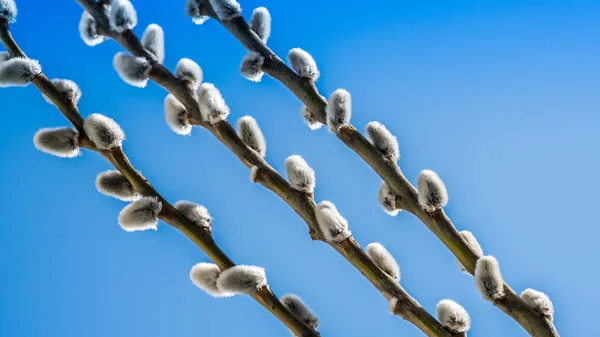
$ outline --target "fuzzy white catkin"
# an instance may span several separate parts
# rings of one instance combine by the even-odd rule
[[[207,209],[203,206],[189,201],[182,200],[175,203],[174,207],[179,211],[187,218],[199,227],[202,227],[210,229],[212,222],[212,218],[209,213]]]
[[[263,268],[256,266],[238,265],[225,270],[220,275],[217,280],[217,287],[220,291],[238,294],[249,294],[267,285],[267,281],[265,271]]]
[[[65,79],[53,79],[52,82],[54,86],[61,94],[65,96],[76,104],[78,104],[82,94],[80,89],[78,85],[73,81]],[[45,101],[50,104],[54,104],[50,98],[43,94],[42,95]]]
[[[333,203],[329,201],[323,201],[317,205],[315,213],[317,222],[326,240],[331,242],[340,243],[352,235],[348,227],[348,222],[339,212]]]
[[[126,177],[116,170],[109,170],[98,174],[95,182],[97,190],[103,194],[124,201],[136,201],[141,197]]]
[[[381,153],[395,162],[399,159],[400,155],[399,147],[397,138],[391,134],[391,132],[382,124],[378,122],[374,121],[367,124],[366,131],[367,136],[369,140]]]
[[[457,303],[453,301],[448,299],[444,299],[438,303],[436,307],[437,315],[439,321],[444,327],[453,332],[458,333],[465,332],[469,330],[471,325],[470,317],[467,311],[462,306]]]
[[[323,124],[318,121],[314,116],[310,110],[305,106],[303,106],[301,110],[301,115],[304,121],[311,130],[316,130],[323,126]]]
[[[204,0],[187,0],[185,6],[185,11],[187,16],[192,18],[192,21],[196,24],[200,25],[207,21],[209,17],[203,13]]]
[[[244,116],[238,120],[236,127],[237,134],[244,143],[263,157],[266,155],[266,140],[258,124],[254,118],[250,116]]]
[[[300,155],[293,155],[286,158],[285,162],[285,166],[288,179],[292,188],[298,191],[306,193],[313,193],[316,183],[315,172]]]
[[[161,26],[154,24],[150,24],[146,29],[143,34],[141,42],[143,46],[155,56],[160,64],[162,64],[164,60],[165,56],[165,49],[164,32]]]
[[[19,86],[27,86],[35,77],[41,73],[41,67],[39,61],[20,57],[15,57],[0,63],[0,87]]]
[[[113,59],[113,65],[121,79],[133,86],[143,88],[147,85],[150,72],[152,67],[146,58],[129,55],[123,52],[118,52]]]
[[[262,68],[264,61],[264,57],[256,52],[248,52],[243,59],[240,67],[240,71],[243,76],[249,80],[253,82],[260,82],[264,74]]]
[[[210,295],[217,298],[228,297],[232,296],[235,294],[220,291],[217,287],[216,282],[221,272],[220,268],[216,265],[211,263],[198,263],[192,267],[190,271],[189,276],[192,281],[196,286]]]
[[[235,0],[210,0],[210,3],[217,15],[220,20],[230,20],[241,15],[241,7],[239,3]]]
[[[293,314],[301,321],[310,327],[316,329],[319,323],[319,319],[306,303],[298,296],[294,294],[287,294],[282,296],[280,300],[283,305]]]
[[[168,94],[164,101],[165,119],[169,127],[176,133],[180,135],[187,135],[191,134],[192,126],[189,121],[187,111],[182,103],[178,100],[172,94]]]
[[[370,243],[365,249],[367,254],[376,265],[387,274],[392,278],[399,282],[400,278],[400,268],[396,260],[382,244],[376,242],[374,243]]]
[[[158,220],[159,215],[163,207],[161,202],[154,197],[144,197],[127,205],[119,214],[118,221],[122,229],[128,232],[149,230],[150,229],[157,230]]]
[[[315,81],[320,77],[320,72],[315,61],[311,55],[305,51],[299,48],[292,48],[288,53],[287,58],[295,72],[301,77]]]
[[[118,124],[112,119],[106,116],[96,113],[88,116],[84,121],[84,131],[88,137],[97,148],[104,150],[111,150],[122,145],[122,143],[125,138],[124,132]]]
[[[419,193],[418,198],[419,203],[424,210],[431,213],[442,208],[448,204],[448,194],[445,185],[439,176],[434,172],[430,170],[422,170],[418,178],[418,189]]]
[[[37,131],[34,137],[34,144],[37,149],[43,152],[64,158],[71,158],[79,156],[81,154],[78,143],[79,134],[74,130],[68,127],[63,127],[61,128],[43,128]]]
[[[383,209],[388,215],[393,216],[398,215],[401,210],[400,206],[398,204],[398,196],[386,182],[383,180],[378,192],[378,200]]]
[[[230,112],[229,107],[228,107],[219,90],[211,83],[202,83],[199,90],[198,95],[200,110],[202,119],[214,125],[219,122],[226,119]]]
[[[554,307],[552,302],[548,296],[545,293],[529,288],[523,291],[520,296],[529,307],[538,312],[549,318],[552,322],[554,318]]]
[[[326,106],[326,120],[328,127],[331,132],[336,133],[340,130],[340,128],[348,124],[350,121],[352,109],[351,97],[350,93],[343,89],[335,90],[330,97]]]
[[[17,13],[17,8],[15,3],[14,0],[0,0],[0,18],[5,19],[10,23],[14,23],[16,19]]]
[[[203,72],[200,66],[194,61],[190,59],[186,58],[182,58],[177,64],[175,74],[175,76],[181,80],[188,81],[192,83],[193,87],[197,90],[199,87],[203,79]]]
[[[482,257],[483,255],[483,250],[473,234],[469,231],[464,230],[459,232],[459,233],[463,238],[475,252],[478,258]],[[459,260],[458,263],[461,270],[462,271],[466,273],[468,272],[466,268],[464,266]]]
[[[109,15],[109,21],[111,29],[112,29],[118,33],[122,33],[124,31],[128,29],[133,29],[137,24],[137,15],[135,9],[132,4],[129,0],[112,0]]]
[[[86,45],[90,46],[94,46],[104,42],[106,38],[103,36],[98,34],[96,20],[86,11],[84,11],[81,17],[78,28],[80,36]]]
[[[249,24],[252,31],[266,44],[271,33],[271,17],[269,11],[264,7],[259,7],[253,10],[251,19]]]
[[[488,301],[493,301],[501,298],[505,295],[504,291],[503,278],[500,270],[498,261],[492,256],[488,256],[480,257],[477,261],[474,276],[478,290],[479,290],[483,298]]]

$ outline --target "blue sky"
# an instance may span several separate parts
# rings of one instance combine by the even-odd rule
[[[600,4],[596,1],[406,1],[380,0],[371,8],[365,2],[304,0],[301,5],[287,1],[241,1],[246,17],[259,5],[267,6],[273,15],[273,33],[268,45],[283,57],[291,47],[301,47],[314,55],[322,74],[317,86],[326,97],[338,87],[353,93],[353,124],[361,130],[372,119],[384,123],[400,140],[402,170],[413,183],[425,167],[439,173],[449,189],[450,201],[446,209],[458,228],[473,231],[487,253],[498,257],[504,277],[518,293],[529,286],[547,293],[556,305],[556,325],[563,336],[586,336],[594,329],[599,296],[596,289],[599,226],[595,214],[599,191],[600,61]],[[65,120],[33,87],[0,89],[5,129],[0,135],[0,206],[4,217],[0,231],[0,335],[9,337],[52,336],[286,336],[286,328],[247,296],[215,300],[193,286],[187,275],[191,266],[208,258],[183,235],[163,223],[157,232],[127,233],[118,228],[117,216],[124,203],[100,195],[93,186],[96,174],[111,167],[93,152],[69,161],[44,154],[34,149],[32,138],[37,128],[67,125]],[[165,91],[153,83],[141,90],[124,84],[112,68],[112,57],[121,48],[112,40],[90,49],[78,38],[77,26],[81,9],[74,0],[57,2],[18,0],[19,16],[11,30],[29,57],[39,59],[47,76],[74,79],[84,91],[80,106],[83,115],[100,112],[116,119],[126,131],[125,150],[136,167],[171,201],[185,199],[205,204],[213,215],[215,239],[237,263],[265,266],[269,282],[277,295],[293,292],[305,299],[320,317],[322,336],[421,336],[411,324],[387,313],[387,302],[364,278],[327,245],[310,241],[305,224],[290,208],[269,191],[248,182],[248,172],[228,150],[205,131],[197,128],[189,138],[175,135],[164,122],[162,107]],[[133,0],[139,15],[138,35],[150,23],[159,23],[165,30],[167,51],[166,66],[172,69],[181,57],[193,58],[204,68],[205,80],[217,84],[232,110],[231,122],[248,113],[256,118],[268,140],[267,160],[281,172],[285,157],[300,153],[317,172],[316,200],[332,200],[349,221],[352,232],[363,246],[379,240],[400,261],[403,287],[432,314],[438,301],[448,297],[462,304],[472,316],[471,336],[527,336],[517,324],[479,296],[471,277],[461,274],[451,253],[416,219],[406,213],[392,219],[381,211],[375,196],[381,180],[366,164],[324,129],[312,133],[300,120],[300,102],[279,83],[267,77],[259,85],[246,81],[237,71],[245,52],[239,43],[213,20],[197,27],[184,14],[183,1]]]

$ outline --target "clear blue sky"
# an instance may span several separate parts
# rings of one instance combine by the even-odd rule
[[[600,3],[596,1],[541,0],[451,1],[305,1],[241,0],[246,18],[256,6],[265,5],[273,15],[273,34],[268,44],[283,57],[291,47],[302,47],[314,56],[323,74],[317,85],[325,96],[342,87],[353,93],[353,124],[361,130],[371,119],[385,123],[401,142],[401,167],[412,183],[425,167],[438,172],[449,188],[450,200],[447,211],[459,229],[472,230],[488,253],[498,257],[505,278],[518,293],[529,286],[548,293],[556,307],[556,325],[563,336],[589,336],[596,323],[599,300],[597,289],[600,227],[595,212],[598,206],[600,128]],[[4,218],[0,227],[0,335],[5,337],[246,336],[287,336],[286,328],[247,296],[215,300],[193,286],[187,275],[191,266],[208,258],[183,235],[163,223],[157,232],[127,233],[118,228],[117,216],[124,203],[98,194],[93,183],[98,173],[111,167],[99,156],[89,152],[74,160],[60,159],[36,151],[31,140],[37,128],[67,125],[65,120],[33,87],[0,89],[0,99],[5,128],[0,135],[0,206]],[[355,270],[327,245],[310,241],[303,221],[271,192],[248,182],[248,170],[205,130],[196,129],[191,137],[176,136],[165,124],[162,111],[163,89],[153,84],[142,90],[124,84],[112,68],[112,56],[121,49],[113,40],[90,49],[80,39],[76,28],[82,10],[75,1],[18,0],[19,17],[11,29],[28,56],[39,59],[47,76],[74,79],[84,91],[80,107],[85,116],[98,111],[116,119],[128,135],[124,147],[134,164],[171,201],[186,199],[206,205],[214,217],[214,233],[219,244],[237,263],[262,265],[276,294],[297,293],[320,315],[322,336],[418,336],[422,333],[408,323],[387,313],[387,301]],[[479,296],[472,278],[460,273],[451,253],[416,219],[406,213],[392,219],[381,211],[375,196],[381,180],[366,164],[324,129],[312,133],[300,120],[300,102],[270,77],[255,85],[238,74],[239,64],[246,51],[214,20],[197,27],[184,14],[184,1],[133,0],[139,15],[138,35],[150,22],[165,28],[167,52],[165,65],[173,69],[180,57],[191,57],[203,67],[205,79],[218,85],[232,110],[231,122],[248,113],[256,118],[268,140],[267,160],[281,172],[285,157],[300,153],[317,172],[316,200],[332,200],[348,220],[354,236],[363,245],[380,240],[401,263],[403,286],[431,313],[440,299],[450,298],[462,304],[472,316],[471,336],[502,337],[527,335],[517,324]]]

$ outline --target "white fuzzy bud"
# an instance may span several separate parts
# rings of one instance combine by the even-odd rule
[[[79,140],[78,142],[79,135],[76,131],[68,127],[63,127],[61,128],[44,128],[37,131],[34,137],[34,144],[37,149],[43,152],[64,158],[71,158],[79,156],[81,153],[79,147]]]
[[[107,39],[98,33],[97,26],[95,19],[85,10],[82,15],[78,26],[80,35],[85,44],[89,46],[94,46],[103,42]]]
[[[374,121],[367,124],[366,133],[369,140],[382,154],[390,159],[395,162],[399,159],[400,155],[399,147],[397,138],[391,134],[387,128],[382,124],[378,122]]]
[[[127,205],[119,214],[118,221],[122,229],[128,232],[149,230],[150,229],[157,230],[158,220],[160,213],[163,208],[162,203],[154,197],[144,197]]]
[[[143,34],[141,42],[145,49],[151,52],[157,59],[160,64],[164,63],[165,53],[165,47],[164,32],[161,26],[154,24],[150,24],[146,29]]]
[[[326,108],[326,119],[328,127],[331,132],[336,133],[345,125],[349,124],[352,110],[351,97],[350,93],[343,89],[338,89],[330,96]]]
[[[347,221],[338,211],[334,204],[329,201],[323,201],[317,205],[315,212],[317,222],[326,240],[330,242],[340,243],[351,236],[351,232],[349,230]]]
[[[226,119],[230,112],[229,107],[228,107],[219,90],[211,83],[202,83],[199,90],[198,95],[201,115],[202,119],[214,125],[219,122]]]
[[[112,119],[106,116],[96,113],[88,116],[84,121],[84,131],[88,137],[97,148],[104,150],[111,150],[122,145],[122,143],[125,138],[124,132],[118,124]]]
[[[112,0],[109,15],[109,21],[111,29],[119,33],[129,29],[133,29],[137,24],[137,15],[135,9],[129,0]]]
[[[192,202],[182,200],[175,203],[174,207],[179,211],[187,218],[199,227],[203,227],[209,229],[211,228],[212,218],[209,213],[207,209],[203,206]]]
[[[301,192],[308,193],[313,193],[316,183],[315,172],[300,155],[293,155],[286,158],[285,163],[286,171],[291,187],[296,190]]]
[[[0,87],[19,86],[27,86],[35,77],[41,73],[41,67],[39,61],[20,57],[14,57],[0,63]]]
[[[113,65],[121,79],[133,86],[143,88],[147,85],[150,72],[152,67],[146,58],[142,57],[137,57],[129,55],[123,52],[118,52],[113,59]]]
[[[15,3],[14,0],[0,0],[0,17],[1,19],[5,19],[10,23],[14,23],[16,19],[17,13],[17,8]]]
[[[483,250],[473,234],[469,231],[464,230],[459,232],[459,233],[463,238],[475,252],[477,257],[479,258],[483,256]],[[462,272],[468,273],[468,271],[460,261],[458,261],[459,266]]]
[[[552,322],[554,318],[554,307],[552,302],[548,296],[544,293],[530,288],[528,288],[521,293],[520,297],[524,300],[527,305],[537,312],[538,312],[549,318]]]
[[[498,262],[494,257],[490,255],[479,258],[477,261],[474,276],[476,283],[478,289],[485,300],[492,301],[502,298],[505,294],[504,292],[503,277],[502,277]]]
[[[220,269],[217,265],[210,263],[198,263],[192,267],[190,271],[189,276],[193,283],[199,288],[203,290],[210,295],[217,298],[225,297],[229,297],[235,295],[232,293],[228,293],[220,291],[217,287],[216,283],[218,278],[221,273]]]
[[[235,0],[210,0],[210,3],[217,15],[220,20],[230,20],[241,15],[241,7],[239,3]]]
[[[323,126],[323,124],[316,119],[311,111],[305,106],[303,106],[301,110],[301,115],[304,121],[311,130],[316,130]]]
[[[436,173],[430,170],[422,170],[418,178],[418,189],[419,193],[418,198],[418,202],[425,211],[431,213],[442,208],[448,204],[448,194],[444,183]]]
[[[396,260],[382,244],[375,242],[367,245],[366,249],[366,253],[377,266],[392,278],[396,280],[396,281],[400,281],[400,268]]]
[[[204,0],[187,0],[185,6],[186,15],[192,18],[193,23],[200,25],[207,21],[210,17],[206,15],[204,7]]]
[[[99,192],[105,195],[116,198],[123,201],[136,201],[141,197],[126,177],[116,170],[109,170],[99,174],[96,179],[96,187]]]
[[[385,181],[383,180],[378,192],[378,200],[384,211],[391,216],[396,216],[401,210],[399,203],[399,197]]]
[[[448,299],[444,299],[438,303],[436,309],[439,322],[446,328],[452,332],[456,333],[460,333],[468,331],[470,329],[471,323],[470,317],[468,313],[462,306],[457,303],[453,301]]]
[[[165,118],[168,125],[175,133],[182,135],[187,135],[191,134],[192,126],[189,121],[187,111],[182,103],[178,100],[172,94],[168,94],[164,100]]]
[[[192,60],[187,58],[183,58],[178,62],[176,67],[175,76],[181,80],[191,82],[193,86],[197,91],[203,79],[203,72],[201,68],[197,63]]]
[[[258,37],[266,44],[271,33],[271,17],[269,11],[264,7],[258,7],[253,11],[251,19],[249,24],[252,31],[257,34]]]
[[[301,321],[310,327],[314,329],[318,328],[319,320],[318,318],[310,308],[301,298],[294,294],[287,294],[282,296],[280,300],[283,305],[293,314]]]
[[[220,291],[225,292],[239,294],[249,294],[267,285],[267,281],[265,271],[263,268],[256,266],[240,265],[227,269],[221,273],[217,280],[217,287]]]
[[[73,81],[65,79],[53,79],[52,82],[55,87],[61,94],[65,96],[70,100],[76,105],[77,105],[80,99],[82,94],[80,89],[78,85]],[[46,96],[42,94],[45,101],[50,104],[54,104],[51,99]]]
[[[240,71],[243,76],[249,80],[253,82],[260,82],[264,74],[262,68],[264,61],[264,57],[256,52],[249,52],[243,59],[240,67]]]
[[[263,157],[266,155],[266,140],[256,121],[253,117],[249,116],[244,116],[238,120],[236,130],[237,128],[237,133],[241,140],[249,147],[255,151]]]
[[[291,65],[294,70],[300,77],[308,79],[315,81],[319,78],[320,74],[315,61],[310,54],[303,50],[299,48],[294,48],[289,51],[287,58]]]

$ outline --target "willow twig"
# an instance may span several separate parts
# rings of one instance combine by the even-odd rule
[[[343,127],[335,134],[344,144],[358,154],[393,190],[401,199],[403,209],[419,218],[450,250],[466,268],[469,273],[473,275],[478,257],[459,233],[449,218],[442,209],[431,214],[426,212],[420,206],[417,199],[418,193],[414,186],[406,179],[397,163],[383,156],[353,125],[349,124]],[[315,119],[326,125],[326,100],[319,92],[313,81],[300,77],[291,69],[251,30],[247,22],[241,15],[228,20],[220,20],[212,8],[209,1],[204,0],[204,6],[205,14],[218,21],[234,36],[238,39],[247,50],[259,53],[264,59],[262,70],[285,85],[313,114]],[[553,324],[542,315],[525,304],[509,285],[504,283],[505,295],[502,299],[496,300],[492,303],[515,320],[519,324],[533,337],[559,337],[558,333]]]
[[[294,190],[286,180],[275,170],[256,152],[252,150],[241,140],[232,127],[225,119],[213,125],[193,117],[200,115],[198,99],[193,87],[188,83],[177,78],[162,65],[141,45],[140,41],[130,29],[119,33],[110,30],[107,17],[100,4],[90,0],[77,0],[87,12],[91,14],[96,21],[98,33],[115,40],[134,56],[146,58],[153,66],[148,77],[172,94],[184,105],[190,116],[190,123],[207,129],[220,141],[235,154],[242,163],[248,168],[254,168],[256,172],[254,181],[262,185],[276,194],[283,200],[307,223],[312,239],[328,243],[370,281],[387,300],[396,299],[398,304],[393,308],[392,313],[399,316],[413,324],[429,336],[453,336],[394,280],[377,267],[353,237],[349,238],[338,244],[325,241],[315,217],[315,203],[314,196]]]
[[[216,243],[209,228],[200,227],[186,217],[158,193],[155,189],[133,166],[120,146],[110,151],[98,149],[85,135],[83,128],[83,119],[74,102],[69,100],[56,89],[53,84],[44,74],[40,73],[32,81],[39,91],[51,100],[65,117],[70,121],[80,134],[79,145],[101,155],[126,177],[135,189],[143,196],[157,197],[164,207],[158,218],[182,232],[206,253],[211,260],[223,271],[236,265],[225,253]],[[250,294],[256,301],[269,311],[297,336],[310,337],[318,337],[320,334],[300,320],[283,305],[267,285]],[[11,36],[7,20],[0,18],[0,39],[12,57],[27,57]]]

